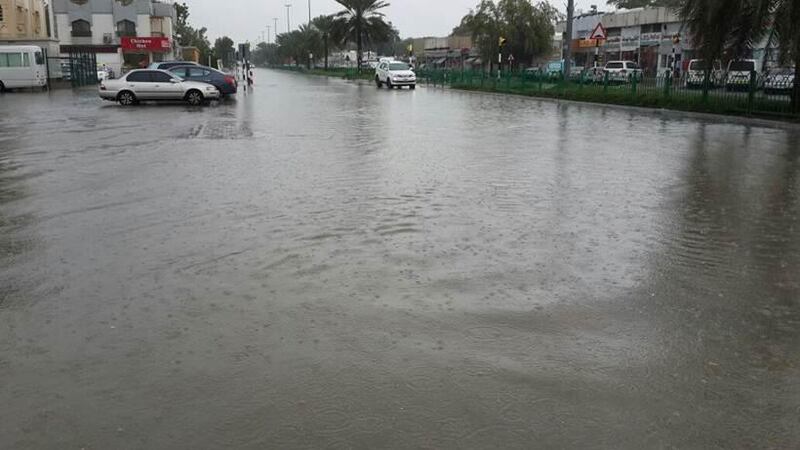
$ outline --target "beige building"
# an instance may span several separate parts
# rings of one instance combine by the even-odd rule
[[[10,42],[45,39],[49,38],[48,27],[48,18],[47,20],[48,9],[45,0],[0,0],[0,42]]]

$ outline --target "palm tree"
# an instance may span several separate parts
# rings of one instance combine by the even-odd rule
[[[303,24],[298,28],[299,34],[301,55],[307,62],[307,68],[310,69],[312,60],[311,59],[310,54],[318,54],[321,46],[320,43],[320,34],[318,30],[311,25]]]
[[[391,26],[384,21],[385,16],[380,10],[389,6],[388,2],[381,0],[335,0],[346,9],[335,14],[336,23],[335,27],[336,35],[343,43],[350,42],[356,42],[358,70],[361,70],[363,44],[365,39],[369,41],[380,41],[386,39],[390,34]]]
[[[772,27],[779,43],[780,57],[782,63],[794,62],[795,73],[793,90],[791,100],[792,113],[800,114],[800,25],[800,0],[779,0],[775,6],[774,10]]]
[[[760,42],[769,32],[779,39],[780,58],[783,63],[794,61],[795,69],[795,80],[800,79],[800,29],[797,25],[800,21],[800,0],[681,0],[679,14],[685,21],[694,39],[694,45],[704,59],[711,61],[721,57],[725,51],[729,51],[733,57],[739,57],[755,43]],[[795,81],[792,96],[792,111],[800,114],[800,82]],[[710,69],[707,69],[706,77],[710,77]]]
[[[332,15],[322,15],[312,19],[312,25],[318,30],[322,37],[323,42],[324,60],[324,67],[326,71],[328,68],[329,46],[329,40],[334,31],[335,19]]]

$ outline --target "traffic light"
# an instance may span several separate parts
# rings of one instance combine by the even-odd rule
[[[502,48],[507,45],[508,40],[504,37],[499,37],[498,44],[500,48]]]

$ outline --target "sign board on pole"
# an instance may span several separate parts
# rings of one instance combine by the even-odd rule
[[[607,39],[606,38],[607,36],[606,31],[602,24],[603,23],[598,23],[590,35],[588,39],[593,40]]]

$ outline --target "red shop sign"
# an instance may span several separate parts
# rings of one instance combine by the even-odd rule
[[[169,37],[121,37],[121,46],[123,50],[139,50],[161,52],[169,51],[171,47]]]

